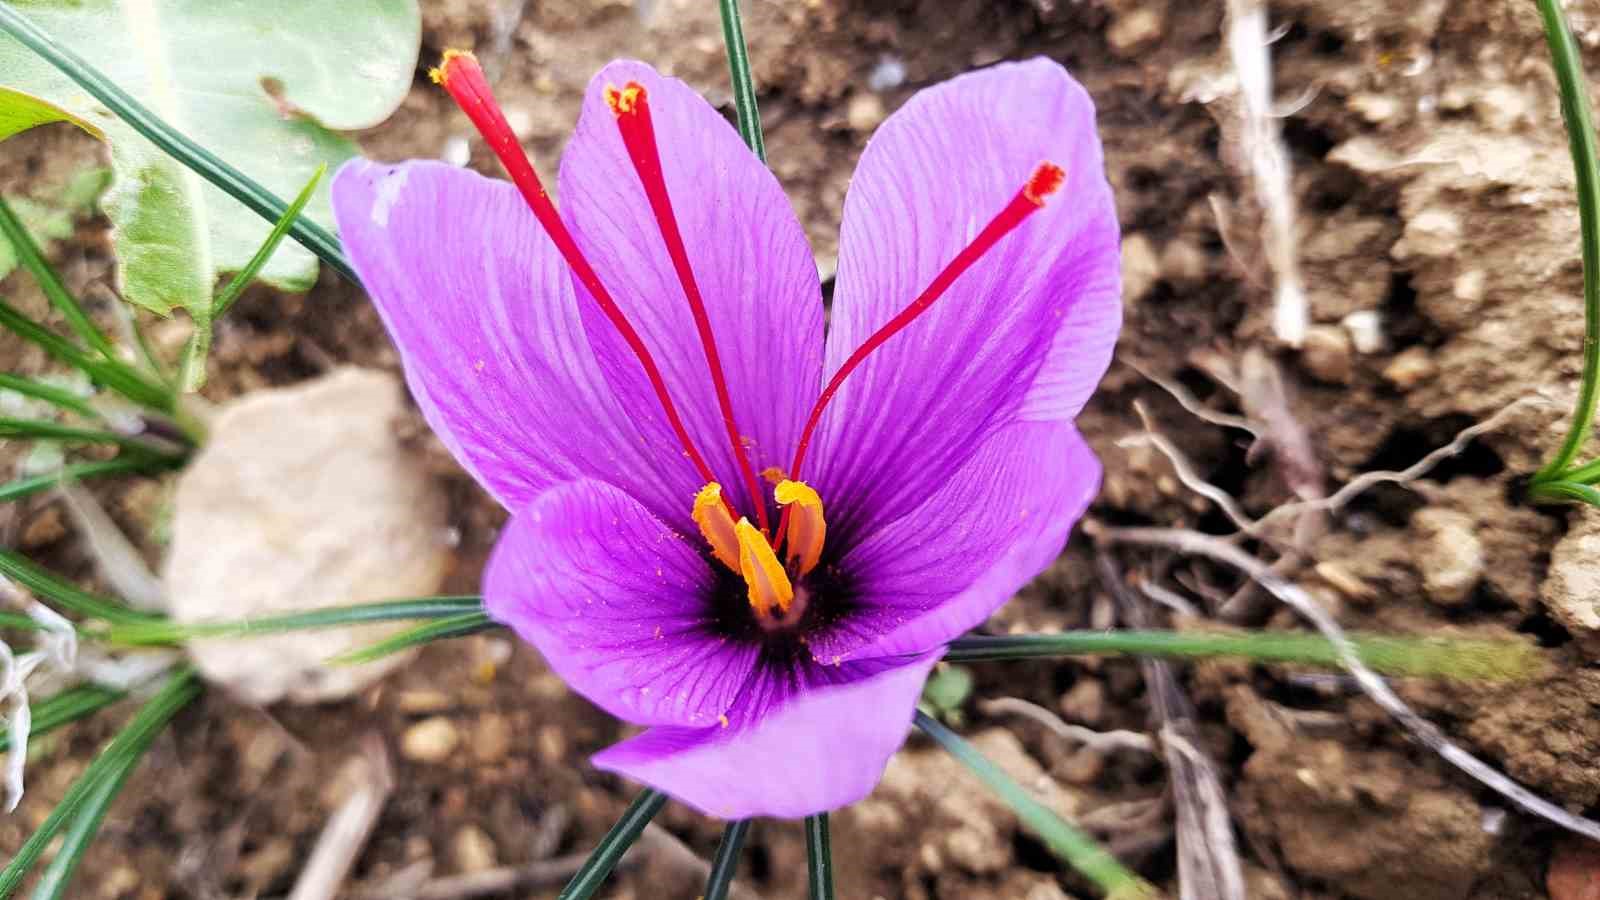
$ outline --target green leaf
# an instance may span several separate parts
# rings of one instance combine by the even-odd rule
[[[133,756],[118,766],[110,767],[86,796],[54,857],[36,884],[32,896],[32,900],[61,900],[80,862],[97,834],[112,803],[139,762],[139,757]]]
[[[137,622],[116,623],[99,635],[107,642],[128,646],[170,645],[197,638],[240,637],[398,620],[455,618],[469,615],[484,616],[481,598],[476,596],[438,596],[432,597],[400,599],[317,609],[304,612],[250,619],[213,622],[181,623],[161,618],[147,618]]]
[[[160,617],[133,610],[115,601],[86,592],[67,582],[12,551],[0,547],[0,576],[8,577],[49,603],[63,610],[112,623],[137,623],[161,621]]]
[[[8,502],[51,489],[61,484],[108,474],[153,473],[176,467],[182,461],[167,457],[144,457],[137,454],[110,460],[71,464],[62,467],[56,471],[21,478],[0,485],[0,502]]]
[[[826,812],[806,817],[804,824],[807,844],[807,864],[809,897],[813,900],[834,900],[833,869],[831,853],[829,820]]]
[[[285,194],[301,186],[319,164],[335,166],[356,153],[355,144],[330,129],[366,128],[388,117],[411,85],[420,44],[420,14],[415,0],[358,0],[334,5],[316,0],[283,0],[273,3],[215,3],[204,0],[35,0],[24,5],[26,16],[0,4],[0,25],[18,37],[29,23],[79,56],[93,59],[105,78],[138,98],[161,119],[228,160],[267,190]],[[218,273],[242,270],[262,240],[260,230],[236,202],[167,155],[53,65],[13,37],[0,37],[0,81],[57,105],[102,129],[111,147],[116,180],[103,205],[113,223],[125,298],[160,313],[175,307],[206,309]],[[287,248],[260,271],[261,279],[288,290],[308,289],[316,277],[315,257],[298,248]],[[324,224],[332,220],[325,187],[308,206],[308,217]]]
[[[0,439],[18,439],[58,441],[66,443],[101,443],[121,446],[147,455],[177,457],[178,454],[169,453],[138,438],[114,432],[65,426],[51,421],[20,419],[0,416]]]
[[[732,821],[727,824],[713,860],[702,900],[726,900],[737,869],[739,855],[751,824],[750,819]]]
[[[63,410],[75,413],[86,418],[98,418],[96,411],[85,399],[67,389],[38,380],[0,372],[0,389],[13,392],[47,402]]]
[[[56,359],[82,371],[101,384],[116,391],[134,402],[155,410],[170,411],[173,407],[172,399],[165,387],[147,378],[131,367],[117,361],[91,355],[40,325],[0,299],[0,327],[10,331],[18,336],[39,346]]]
[[[5,200],[0,197],[0,237],[4,237],[17,257],[33,276],[51,302],[66,319],[73,331],[94,350],[109,359],[115,359],[116,355],[109,341],[90,320],[87,314],[67,289],[54,269],[45,258],[41,249]]]
[[[723,29],[725,50],[729,65],[739,131],[742,137],[755,155],[764,163],[766,155],[754,83],[737,0],[718,0]]]
[[[500,627],[485,612],[477,611],[437,619],[403,631],[377,643],[332,658],[328,662],[332,664],[364,664],[392,654],[439,640],[465,636]]]
[[[625,853],[633,844],[649,823],[664,805],[667,799],[665,794],[646,788],[630,805],[621,818],[603,838],[579,870],[558,896],[558,900],[588,900],[599,889]]]
[[[97,138],[103,139],[104,135],[96,126],[75,116],[58,106],[32,96],[0,86],[0,140],[40,125],[58,122],[70,122]]]
[[[72,236],[75,219],[91,211],[98,198],[109,183],[110,169],[92,168],[76,174],[68,183],[53,194],[34,195],[40,197],[8,196],[4,198],[38,245]],[[18,257],[10,241],[0,235],[0,278],[7,276],[17,265]],[[4,128],[4,99],[9,92],[0,87],[0,129]]]
[[[192,670],[184,669],[171,676],[163,686],[95,758],[41,825],[28,839],[0,873],[0,900],[10,897],[49,844],[65,825],[83,810],[89,809],[88,801],[100,791],[106,781],[136,764],[159,733],[181,709],[198,696],[203,686]]]
[[[973,691],[974,680],[971,670],[962,666],[940,663],[925,683],[920,700],[929,706],[939,717],[948,719],[953,715],[958,715]]]
[[[919,710],[915,714],[915,724],[931,737],[989,787],[997,797],[1013,810],[1024,827],[1038,835],[1050,849],[1070,866],[1102,889],[1109,897],[1128,900],[1158,897],[1156,890],[1126,868],[1093,840],[1036,799],[1006,773],[948,728]]]

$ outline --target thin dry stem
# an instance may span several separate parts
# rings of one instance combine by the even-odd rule
[[[1067,723],[1045,708],[1019,698],[1003,697],[978,702],[978,709],[988,715],[1014,714],[1027,718],[1043,726],[1060,737],[1098,751],[1131,750],[1152,754],[1156,752],[1155,742],[1147,735],[1127,730],[1101,732],[1082,726]]]
[[[325,825],[307,863],[287,900],[332,900],[339,892],[353,864],[369,838],[394,787],[391,764],[381,739],[373,735],[363,742],[363,778]]]
[[[1190,530],[1157,528],[1096,528],[1091,529],[1096,541],[1162,547],[1181,553],[1207,557],[1242,571],[1264,589],[1311,623],[1334,647],[1344,668],[1352,675],[1363,692],[1406,729],[1420,743],[1457,768],[1526,811],[1593,840],[1600,840],[1600,822],[1577,816],[1544,799],[1488,765],[1448,739],[1437,727],[1410,708],[1380,677],[1362,662],[1341,627],[1308,592],[1272,571],[1271,567],[1222,539]]]

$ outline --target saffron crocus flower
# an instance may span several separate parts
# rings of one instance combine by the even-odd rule
[[[922,681],[949,641],[979,624],[1058,554],[1098,486],[1099,465],[1072,422],[1107,365],[1120,321],[1118,231],[1088,96],[1058,64],[1042,59],[996,66],[920,92],[884,123],[863,154],[844,207],[837,281],[826,338],[818,274],[802,230],[777,182],[726,121],[690,88],[638,62],[612,62],[594,78],[560,168],[558,213],[500,113],[471,54],[450,53],[436,74],[508,169],[513,185],[429,161],[346,164],[333,183],[334,212],[348,252],[398,346],[409,384],[425,417],[461,463],[512,513],[483,576],[487,610],[529,642],[572,688],[621,719],[648,729],[594,756],[594,762],[721,818],[813,815],[863,798],[907,734]]]

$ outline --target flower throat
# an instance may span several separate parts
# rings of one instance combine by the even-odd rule
[[[822,499],[799,478],[821,415],[845,381],[863,361],[930,308],[960,276],[1040,207],[1064,184],[1064,169],[1049,161],[1040,163],[1004,208],[938,273],[923,292],[858,346],[829,380],[808,414],[787,473],[773,469],[763,473],[774,484],[773,500],[783,511],[774,534],[762,490],[739,429],[707,309],[692,268],[664,176],[646,88],[637,82],[607,87],[604,95],[659,229],[695,324],[731,451],[756,515],[756,525],[736,511],[685,427],[653,356],[581,251],[549,197],[495,99],[478,62],[471,53],[448,49],[429,76],[449,93],[495,153],[555,247],[637,359],[683,449],[705,484],[693,500],[692,515],[715,559],[745,579],[752,613],[767,631],[791,628],[804,615],[809,594],[802,581],[819,563],[826,535]],[[786,551],[780,561],[776,548]]]

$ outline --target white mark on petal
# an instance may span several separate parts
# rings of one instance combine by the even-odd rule
[[[409,175],[407,169],[397,169],[382,178],[377,187],[377,191],[371,214],[372,222],[380,228],[387,228],[390,211],[404,187]]]

